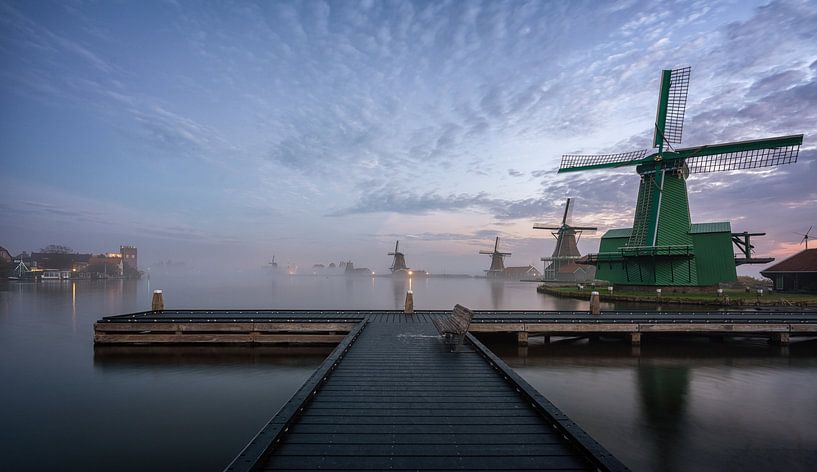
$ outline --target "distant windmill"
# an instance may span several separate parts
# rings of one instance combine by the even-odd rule
[[[486,275],[489,277],[494,277],[502,275],[505,269],[504,264],[504,258],[511,255],[511,253],[505,252],[501,252],[498,250],[498,246],[500,238],[497,236],[495,240],[495,245],[493,251],[480,250],[478,254],[491,255],[491,265]]]
[[[406,264],[404,254],[399,251],[399,240],[396,242],[394,251],[387,254],[393,256],[393,262],[390,268],[391,272],[394,273],[398,271],[408,271],[409,269]]]
[[[26,273],[31,271],[22,259],[18,259],[13,261],[18,265],[13,269],[14,277],[12,278],[18,279],[22,279]]]
[[[802,236],[802,238],[799,243],[800,244],[805,244],[805,248],[807,251],[808,247],[808,242],[810,238],[809,234],[812,229],[813,229],[813,225],[812,225],[805,234],[797,233],[793,233]]]
[[[633,166],[640,177],[640,183],[632,228],[610,230],[602,237],[598,254],[588,256],[588,262],[597,264],[598,278],[617,284],[647,286],[675,285],[708,286],[736,280],[736,263],[758,263],[766,258],[741,257],[736,261],[732,244],[733,234],[729,222],[691,224],[686,180],[689,174],[751,169],[776,166],[796,162],[803,139],[803,134],[674,149],[671,143],[680,143],[682,136],[690,75],[690,67],[661,71],[658,106],[653,133],[653,146],[657,151],[646,150],[604,155],[563,155],[559,173]]]
[[[272,261],[268,263],[272,269],[272,270],[277,271],[278,267],[278,263],[275,260],[275,255],[273,255],[272,260]]]
[[[545,280],[559,280],[560,269],[572,263],[581,257],[577,244],[583,231],[596,231],[597,227],[591,227],[573,226],[570,224],[573,208],[572,203],[572,199],[568,197],[562,220],[561,225],[557,226],[548,226],[541,224],[534,224],[533,229],[543,229],[552,231],[552,234],[557,240],[555,249],[551,257],[544,257],[540,260],[551,263],[544,268],[544,274]]]

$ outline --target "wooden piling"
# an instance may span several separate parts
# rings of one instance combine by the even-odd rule
[[[518,332],[517,333],[517,338],[518,346],[528,346],[528,332],[522,331]]]
[[[773,333],[771,337],[772,344],[783,346],[788,345],[790,341],[790,337],[789,333],[785,332],[778,333]]]
[[[164,311],[163,295],[163,291],[158,289],[153,291],[152,302],[151,307],[152,311]]]
[[[600,304],[600,299],[599,292],[592,290],[590,300],[590,309],[591,315],[601,315]]]
[[[641,344],[641,333],[639,332],[636,332],[632,333],[627,333],[626,337],[632,346],[637,346]]]
[[[412,314],[414,313],[413,306],[413,291],[409,290],[410,291],[407,291],[404,309],[404,313],[407,314]]]

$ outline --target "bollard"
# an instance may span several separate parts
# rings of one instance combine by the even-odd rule
[[[614,290],[613,286],[608,286],[607,289],[610,294],[614,293],[613,292],[613,288]]]
[[[590,298],[590,309],[591,315],[601,315],[600,306],[600,299],[599,292],[593,291]]]
[[[408,290],[406,296],[404,311],[405,314],[413,314],[413,292],[410,290]]]
[[[657,288],[656,291],[656,296],[659,301],[660,301],[662,293],[662,289],[661,288]]]
[[[717,294],[718,298],[721,298],[723,295],[723,289],[719,288],[717,290]]]
[[[152,302],[152,311],[164,311],[163,295],[163,291],[159,289],[153,291]]]

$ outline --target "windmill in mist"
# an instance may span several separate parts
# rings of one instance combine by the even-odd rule
[[[533,225],[533,229],[541,229],[550,230],[556,239],[556,245],[551,257],[541,257],[542,261],[550,264],[545,266],[543,275],[544,281],[577,281],[592,280],[595,274],[594,268],[586,266],[580,266],[575,262],[582,257],[576,244],[584,231],[596,231],[596,227],[571,226],[573,206],[571,198],[568,197],[560,226],[549,226],[537,223]]]
[[[399,247],[399,239],[395,244],[394,251],[386,254],[394,257],[390,269],[392,276],[424,277],[429,275],[427,271],[409,268],[406,263],[404,253],[400,252]]]
[[[512,255],[508,252],[499,252],[498,247],[500,238],[497,236],[495,241],[495,245],[493,251],[480,250],[478,254],[491,255],[491,263],[490,268],[486,271],[486,275],[488,278],[503,277],[505,271],[504,258]]]
[[[390,269],[393,274],[399,271],[408,271],[409,269],[406,264],[404,254],[399,251],[399,239],[395,245],[394,251],[387,254],[388,255],[393,256],[393,261]]]

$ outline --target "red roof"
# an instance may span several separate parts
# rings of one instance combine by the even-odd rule
[[[761,273],[797,272],[817,272],[817,249],[806,249],[788,258],[761,271]]]

